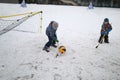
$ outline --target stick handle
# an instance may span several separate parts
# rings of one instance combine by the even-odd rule
[[[97,49],[98,47],[104,38],[105,36],[104,34],[101,40],[96,47]]]

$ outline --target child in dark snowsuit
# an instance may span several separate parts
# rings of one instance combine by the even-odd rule
[[[58,47],[54,44],[59,41],[57,39],[56,31],[58,27],[58,23],[54,21],[51,21],[46,30],[46,35],[48,36],[48,40],[49,40],[45,45],[43,49],[44,50],[48,52],[49,52],[48,48],[51,46],[56,47],[54,48]]]
[[[112,29],[112,27],[110,23],[109,24],[109,19],[107,18],[105,18],[101,29],[101,35],[98,42],[101,43],[103,42],[103,39],[105,43],[109,43],[108,35],[109,33]]]

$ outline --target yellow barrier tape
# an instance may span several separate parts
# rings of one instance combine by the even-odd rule
[[[0,18],[6,18],[10,17],[19,16],[30,14],[37,14],[43,12],[41,11],[37,12],[29,12],[21,14],[17,14],[5,16],[0,16]]]

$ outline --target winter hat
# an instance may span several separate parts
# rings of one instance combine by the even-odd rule
[[[109,22],[109,20],[110,19],[106,18],[105,17],[104,22]]]
[[[53,29],[57,30],[58,26],[58,23],[54,21],[52,21],[52,25]]]

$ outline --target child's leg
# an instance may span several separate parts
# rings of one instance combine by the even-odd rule
[[[51,46],[56,47],[54,48],[58,47],[54,44],[56,44],[56,40],[53,40],[51,44]],[[57,37],[55,33],[54,37],[57,39]]]
[[[49,35],[48,37],[49,41],[47,42],[45,46],[50,47],[52,43],[52,39]]]
[[[52,41],[51,37],[48,36],[49,41],[46,43],[43,49],[43,50],[47,50],[45,51],[49,52],[48,48],[51,46],[52,42]]]
[[[55,45],[56,43],[54,39],[51,45],[52,46],[56,48],[58,46]]]
[[[107,34],[105,37],[105,38],[104,42],[107,43],[109,43],[108,36]]]

